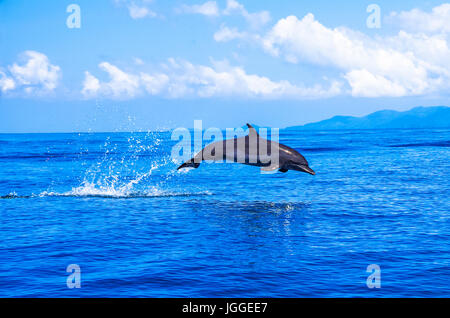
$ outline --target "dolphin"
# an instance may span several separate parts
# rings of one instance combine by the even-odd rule
[[[262,138],[259,135],[253,126],[247,123],[249,132],[248,136],[214,142],[208,145],[199,152],[191,159],[179,166],[176,170],[192,167],[197,169],[202,161],[218,161],[235,162],[260,167],[262,171],[267,172],[277,170],[284,173],[290,170],[305,172],[315,176],[315,172],[310,168],[306,159],[297,151],[285,145]]]

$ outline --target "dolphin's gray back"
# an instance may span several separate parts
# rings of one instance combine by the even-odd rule
[[[308,165],[307,160],[296,150],[285,145],[262,138],[258,136],[258,138],[252,138],[246,135],[245,137],[223,140],[209,144],[198,154],[198,159],[213,161],[221,161],[234,162],[264,167],[276,164],[280,166],[292,161],[304,165]]]
[[[268,166],[279,156],[280,150],[280,144],[263,138],[250,136],[243,137],[219,141],[207,145],[197,156],[203,160],[235,162],[240,163],[258,166]]]

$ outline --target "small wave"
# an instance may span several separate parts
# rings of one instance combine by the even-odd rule
[[[12,199],[19,198],[22,196],[18,196],[17,193],[13,192],[9,193],[10,194],[0,196],[0,199]]]
[[[389,145],[389,147],[450,147],[450,141],[439,141],[437,142],[431,142],[417,143],[403,144],[393,145]]]
[[[138,192],[126,194],[122,194],[100,193],[102,192],[87,194],[79,194],[68,192],[63,193],[51,192],[44,192],[38,195],[41,197],[63,197],[96,198],[113,198],[117,199],[130,198],[147,198],[170,197],[187,197],[196,196],[211,195],[213,194],[207,191],[206,192],[192,193],[163,192],[155,193]]]
[[[28,199],[33,198],[56,197],[90,198],[110,198],[114,199],[135,198],[150,198],[173,197],[186,197],[201,196],[212,195],[212,193],[208,191],[194,193],[188,192],[174,192],[155,189],[154,191],[147,191],[122,193],[118,191],[110,190],[94,189],[91,191],[84,189],[80,191],[78,188],[70,191],[64,192],[44,191],[39,194],[25,195],[9,194],[0,196],[0,199]]]
[[[260,213],[262,212],[279,213],[291,212],[304,210],[308,205],[308,203],[300,202],[281,202],[259,201],[231,201],[209,200],[209,206],[214,206],[216,211],[229,211],[234,213],[239,211],[244,212],[251,212]],[[197,202],[203,207],[205,202]]]
[[[316,147],[312,148],[307,147],[309,148],[301,148],[295,149],[301,152],[320,152],[343,151],[351,149],[347,147]]]

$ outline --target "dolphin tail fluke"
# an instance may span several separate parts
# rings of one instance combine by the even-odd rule
[[[184,168],[198,168],[200,164],[201,163],[194,162],[194,158],[193,158],[189,160],[184,163],[177,168],[177,170]]]

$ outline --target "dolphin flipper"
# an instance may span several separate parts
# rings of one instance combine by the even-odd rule
[[[200,164],[200,163],[195,162],[194,159],[195,158],[193,158],[189,160],[184,163],[177,168],[177,170],[184,168],[191,168],[189,167],[198,168]]]

